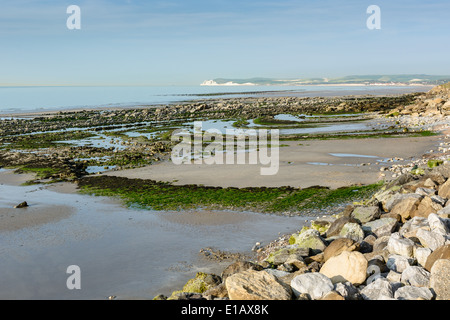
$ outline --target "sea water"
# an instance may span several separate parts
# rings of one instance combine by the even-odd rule
[[[0,87],[0,114],[13,114],[17,113],[89,108],[127,107],[132,108],[153,105],[162,105],[200,99],[210,99],[244,97],[253,96],[257,97],[272,96],[303,96],[301,97],[356,95],[371,94],[377,95],[386,94],[397,94],[411,92],[421,92],[429,90],[429,86],[139,86],[111,86],[107,87],[97,86],[16,86],[12,87]]]

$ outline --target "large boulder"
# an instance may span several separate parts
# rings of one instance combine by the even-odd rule
[[[395,291],[394,298],[398,300],[432,300],[433,298],[433,293],[428,288],[411,286],[407,285],[400,288]]]
[[[449,230],[446,223],[445,223],[437,214],[433,213],[429,215],[427,219],[432,232],[438,233],[445,236],[449,233]]]
[[[383,218],[368,222],[362,225],[362,228],[364,232],[368,233],[372,233],[376,235],[378,237],[389,235],[394,231],[397,225],[397,220],[393,218]]]
[[[352,239],[353,240],[359,243],[363,241],[364,237],[364,232],[360,225],[357,223],[346,223],[342,228],[339,234],[339,236]]]
[[[440,259],[436,261],[431,269],[430,283],[430,287],[435,291],[437,300],[450,300],[450,259]]]
[[[431,271],[431,269],[434,264],[437,260],[444,259],[450,259],[450,244],[448,244],[440,247],[439,247],[431,253],[428,257],[424,266],[426,270]]]
[[[292,290],[296,297],[298,297],[302,294],[306,294],[310,296],[314,300],[320,299],[328,293],[333,290],[334,286],[331,280],[323,274],[318,272],[312,272],[299,275],[292,279],[291,284]]]
[[[416,236],[424,247],[429,248],[434,251],[435,250],[439,247],[444,245],[446,240],[446,237],[439,233],[437,233],[423,229],[419,229],[416,233]]]
[[[379,218],[381,213],[380,208],[377,206],[359,206],[354,209],[351,215],[354,219],[361,223],[361,224],[366,223]]]
[[[263,269],[263,267],[257,264],[253,263],[249,261],[237,261],[229,265],[223,270],[221,276],[223,281],[227,280],[225,279],[227,278],[233,274],[244,271],[249,270],[254,270],[259,271]]]
[[[304,248],[294,244],[295,245],[290,245],[283,247],[280,249],[271,253],[265,260],[267,262],[271,264],[276,266],[284,263],[288,261],[296,260],[303,261],[303,257],[309,256],[309,248]]]
[[[408,267],[414,264],[415,261],[414,258],[410,258],[400,255],[394,254],[390,254],[386,262],[387,269],[397,272],[401,273]]]
[[[430,273],[423,268],[418,266],[408,266],[402,273],[401,278],[401,282],[407,284],[405,285],[409,285],[419,287],[428,287],[429,285],[430,277]]]
[[[289,287],[279,282],[276,277],[265,271],[248,270],[242,272],[236,273],[230,276],[226,279],[225,284],[230,300],[290,300],[292,293]]]
[[[313,252],[317,253],[322,251],[326,248],[326,244],[320,235],[319,231],[313,229],[309,229],[297,234],[293,234],[289,240],[289,243],[297,245],[300,248],[304,248],[311,249]]]
[[[364,300],[390,300],[394,298],[394,291],[392,286],[390,282],[386,279],[380,277],[363,288],[360,292]]]
[[[408,257],[413,257],[414,255],[414,242],[411,240],[406,238],[402,238],[398,233],[395,233],[390,236],[387,246],[388,251],[392,254],[396,254]]]
[[[438,191],[438,195],[444,198],[449,199],[450,199],[450,179],[448,179],[445,183],[440,186]]]
[[[421,201],[418,206],[417,209],[413,214],[413,216],[424,217],[428,217],[429,214],[437,212],[443,208],[440,204],[434,201],[429,197],[425,196]]]
[[[417,210],[418,205],[420,204],[421,198],[413,197],[406,197],[400,201],[394,206],[390,212],[395,214],[399,214],[402,218],[403,223],[404,222],[412,216],[414,215],[414,214]]]
[[[350,282],[356,285],[362,284],[366,280],[368,263],[364,255],[359,252],[355,251],[350,252],[348,251],[343,251],[342,253],[336,256],[330,258],[325,262],[319,272],[330,278],[333,283],[344,282]]]

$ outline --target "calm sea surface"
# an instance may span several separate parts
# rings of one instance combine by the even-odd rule
[[[229,98],[236,97],[277,95],[282,96],[330,96],[372,94],[376,95],[385,94],[393,94],[428,91],[431,87],[427,86],[188,86],[166,86],[162,87],[154,86],[140,87],[0,87],[0,114],[8,114],[69,109],[105,107],[138,107],[152,105],[166,104],[198,99]]]

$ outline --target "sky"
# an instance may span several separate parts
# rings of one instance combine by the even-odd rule
[[[264,0],[260,1],[242,0],[83,0],[0,0],[0,85],[197,85],[205,80],[217,78],[241,78],[262,77],[284,79],[319,77],[334,78],[348,75],[387,74],[417,74],[450,75],[450,64],[448,60],[450,49],[450,0],[429,1],[417,0],[388,1],[376,0],[320,0]],[[371,14],[366,12],[369,5],[376,5],[380,8],[381,29],[370,30],[365,23]],[[72,15],[65,12],[70,4],[80,7],[80,30],[67,29],[66,21]]]

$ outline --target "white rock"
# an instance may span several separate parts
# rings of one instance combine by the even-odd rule
[[[450,232],[449,231],[445,222],[442,220],[440,218],[437,214],[433,213],[431,213],[428,217],[428,222],[432,232],[438,233],[445,236],[446,235]]]
[[[425,248],[419,247],[416,246],[414,250],[414,256],[416,259],[419,265],[424,266],[425,266],[428,257],[432,252],[433,251],[429,248]]]
[[[408,267],[414,263],[414,259],[399,255],[395,254],[391,254],[393,255],[389,255],[386,265],[388,268],[390,270],[401,273]]]
[[[387,247],[388,251],[392,254],[397,254],[403,256],[409,257],[413,257],[413,253],[414,243],[412,240],[406,238],[402,238],[399,234],[400,233],[395,233],[390,236]]]
[[[421,287],[408,286],[404,286],[396,290],[394,295],[395,299],[400,300],[415,300],[420,299],[431,300],[434,296],[432,292],[427,288]]]
[[[410,285],[418,287],[427,287],[429,286],[430,274],[428,271],[421,267],[417,266],[409,266],[402,272],[401,281],[401,282],[407,284],[405,285]]]
[[[383,278],[379,278],[369,284],[360,291],[361,295],[364,300],[388,300],[394,298],[393,289],[391,283],[387,279]]]
[[[446,240],[446,239],[442,234],[422,229],[419,229],[416,234],[417,237],[420,241],[423,246],[429,248],[434,251],[435,250],[439,247],[444,245]]]
[[[317,272],[312,272],[299,275],[292,279],[291,284],[292,290],[296,297],[297,297],[304,293],[308,294],[311,298],[315,300],[320,298],[329,292],[333,290],[334,286],[330,279],[321,273]]]

